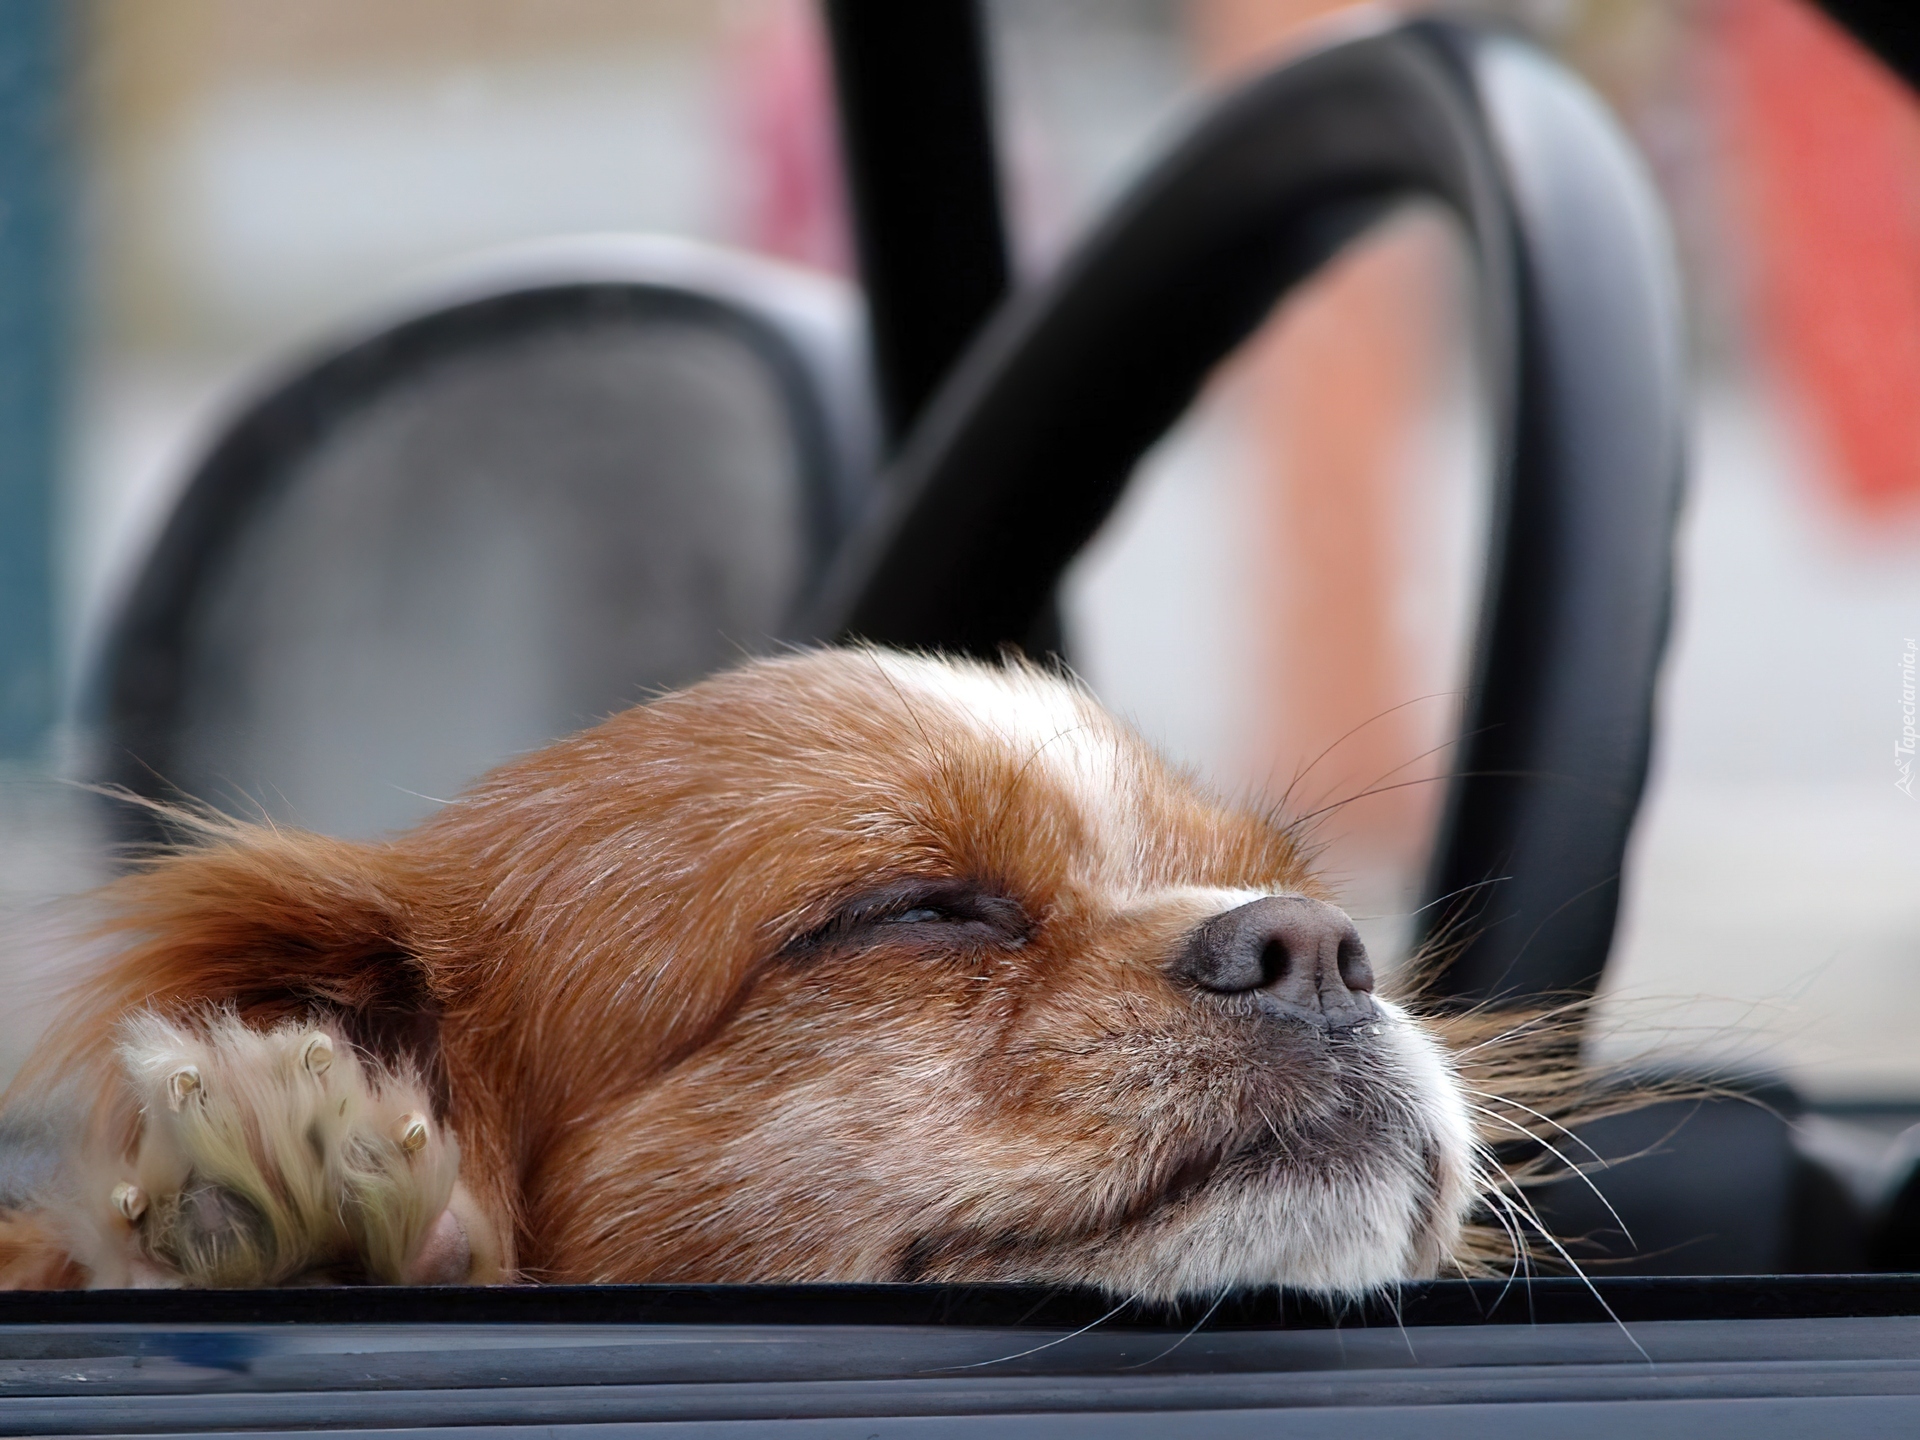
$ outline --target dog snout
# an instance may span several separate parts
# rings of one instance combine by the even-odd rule
[[[1209,919],[1191,934],[1176,960],[1177,973],[1202,989],[1221,994],[1257,993],[1263,1010],[1295,1018],[1323,1030],[1347,1029],[1375,1018],[1373,972],[1363,942],[1349,917],[1336,907],[1304,896],[1282,896],[1257,899]]]

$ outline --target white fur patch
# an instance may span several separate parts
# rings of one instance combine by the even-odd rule
[[[1274,898],[1275,892],[1258,889],[1191,886],[1177,886],[1138,892],[1128,897],[1119,907],[1123,913],[1146,909],[1187,914],[1191,923],[1196,926],[1219,915],[1261,899]]]
[[[1020,765],[1032,765],[1072,796],[1083,822],[1098,840],[1097,855],[1114,859],[1131,856],[1139,829],[1136,743],[1090,696],[1069,681],[1039,671],[942,660],[893,652],[874,652],[883,671],[913,699],[923,697],[966,724],[983,739],[1004,748]]]

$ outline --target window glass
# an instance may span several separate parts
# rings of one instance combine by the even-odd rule
[[[802,0],[18,0],[0,20],[19,207],[0,236],[0,261],[33,278],[0,315],[5,463],[54,478],[6,491],[51,509],[57,539],[43,584],[10,549],[0,570],[38,585],[51,619],[5,589],[5,715],[73,714],[99,624],[212,425],[274,365],[409,294],[441,267],[500,244],[563,233],[651,231],[720,242],[841,275],[848,264],[819,23]],[[1920,543],[1920,102],[1804,0],[1455,0],[1453,13],[1521,29],[1587,77],[1637,143],[1669,207],[1686,285],[1693,367],[1691,488],[1680,532],[1680,590],[1648,800],[1629,857],[1622,924],[1598,1030],[1603,1048],[1779,1069],[1810,1094],[1836,1099],[1920,1094],[1920,801],[1914,794]],[[1148,734],[1229,789],[1313,812],[1330,871],[1384,956],[1409,934],[1457,710],[1485,524],[1485,443],[1460,242],[1447,216],[1415,205],[1398,213],[1277,310],[1143,466],[1136,486],[1069,580],[1072,655],[1098,690]],[[1180,125],[1244,75],[1356,17],[1339,0],[986,0],[1005,191],[1022,275],[1040,278]],[[94,810],[52,779],[79,769],[68,730],[0,726],[0,904],[9,914],[105,873]]]

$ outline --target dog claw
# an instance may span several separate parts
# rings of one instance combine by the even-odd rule
[[[173,1072],[166,1084],[170,1108],[174,1111],[179,1111],[188,1098],[201,1088],[201,1076],[197,1066],[187,1065]]]
[[[407,1154],[415,1154],[425,1147],[429,1136],[429,1127],[425,1117],[411,1112],[402,1116],[393,1127],[393,1138]]]
[[[111,1202],[115,1210],[129,1223],[137,1223],[146,1211],[148,1203],[146,1195],[138,1186],[128,1182],[121,1182],[115,1186],[111,1194]]]
[[[305,1069],[316,1078],[324,1075],[333,1064],[334,1048],[330,1037],[322,1032],[310,1036],[303,1049],[302,1058]]]

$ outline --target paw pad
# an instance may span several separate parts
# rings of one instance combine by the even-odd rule
[[[110,1208],[130,1226],[143,1255],[190,1285],[225,1287],[271,1286],[306,1274],[390,1282],[401,1279],[452,1195],[458,1164],[457,1145],[429,1121],[425,1092],[416,1076],[379,1069],[322,1029],[294,1024],[259,1032],[224,1014],[186,1025],[143,1014],[123,1026],[119,1059],[141,1110],[132,1177],[111,1188]]]

